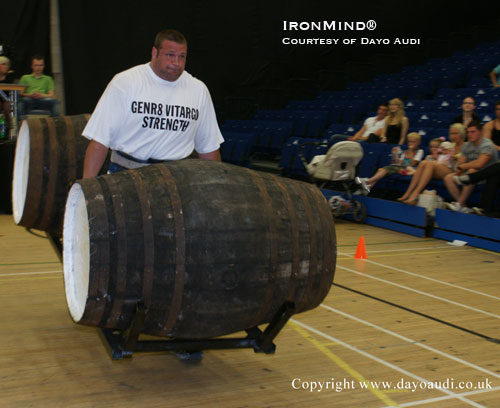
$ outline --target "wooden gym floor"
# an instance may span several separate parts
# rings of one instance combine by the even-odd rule
[[[294,316],[274,341],[278,349],[274,355],[255,354],[251,349],[206,351],[201,363],[183,362],[171,353],[136,354],[131,360],[111,361],[96,329],[73,324],[66,307],[61,264],[43,232],[30,233],[14,224],[10,216],[0,215],[0,306],[1,312],[0,407],[11,407],[327,407],[496,407],[500,406],[500,343],[499,313],[500,299],[500,255],[469,247],[455,247],[434,239],[420,239],[386,230],[337,220],[338,257],[335,283],[322,305],[315,310]],[[368,260],[355,260],[353,256],[360,235],[365,238]]]

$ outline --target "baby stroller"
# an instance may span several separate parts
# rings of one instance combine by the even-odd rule
[[[337,217],[347,214],[351,214],[354,220],[358,222],[364,222],[366,218],[366,208],[363,202],[353,198],[352,191],[358,190],[364,186],[356,175],[356,167],[363,156],[363,149],[359,143],[351,141],[343,141],[335,144],[329,149],[325,155],[317,155],[313,157],[310,163],[306,161],[303,150],[305,146],[309,145],[322,146],[328,146],[328,143],[316,142],[312,142],[302,143],[299,155],[307,171],[313,182],[318,183],[320,188],[327,187],[343,192],[343,194],[330,197],[329,202],[333,215]]]

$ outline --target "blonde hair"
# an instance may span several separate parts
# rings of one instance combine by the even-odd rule
[[[455,123],[450,126],[450,129],[454,129],[457,130],[462,140],[465,140],[466,136],[466,129],[464,125],[460,123]]]
[[[398,111],[395,113],[391,112],[389,108],[389,114],[387,115],[385,120],[387,125],[391,124],[400,124],[405,116],[404,105],[401,99],[397,98],[393,98],[393,99],[389,101],[389,105],[394,104],[398,105],[399,107]]]
[[[417,132],[412,132],[407,135],[407,140],[408,142],[410,138],[415,139],[420,143],[421,139],[421,135]]]

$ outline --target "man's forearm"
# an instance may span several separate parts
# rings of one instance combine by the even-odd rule
[[[94,177],[98,175],[106,159],[109,148],[93,140],[89,144],[87,148],[85,157],[84,161],[84,165],[83,178],[89,178]]]

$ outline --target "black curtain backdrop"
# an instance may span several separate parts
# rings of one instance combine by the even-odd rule
[[[479,42],[499,39],[497,24],[499,6],[477,9],[470,13],[458,8],[454,2],[419,1],[411,2],[388,0],[383,2],[347,1],[342,2],[257,0],[252,2],[190,0],[176,3],[151,0],[138,2],[82,0],[59,1],[67,114],[92,112],[106,85],[116,73],[135,65],[149,61],[154,35],[163,28],[175,28],[184,33],[188,40],[188,59],[186,69],[207,84],[214,100],[219,120],[229,117],[239,98],[251,98],[264,108],[277,107],[283,98],[307,96],[307,89],[315,91],[319,88],[340,89],[349,81],[368,80],[376,73],[398,71],[405,64],[420,63],[430,57],[444,57],[456,49],[467,49]],[[15,15],[25,16],[16,27],[16,33],[1,33],[19,43],[18,52],[36,48],[34,44],[46,44],[48,28],[39,21],[47,17],[48,1],[18,1],[23,10]],[[283,21],[363,21],[376,20],[377,28],[372,31],[283,31]],[[284,37],[357,39],[358,45],[283,45]],[[419,38],[420,45],[402,46],[388,45],[359,45],[360,38]],[[36,35],[28,36],[31,28],[38,30]],[[34,21],[28,15],[40,18]]]
[[[1,6],[0,43],[4,48],[4,54],[10,58],[12,64],[11,68],[15,71],[15,76],[18,78],[24,74],[31,73],[31,57],[36,54],[40,54],[45,57],[46,65],[45,72],[50,74],[50,44],[49,40],[50,28],[49,22],[50,0],[16,0],[14,1],[3,1]]]

